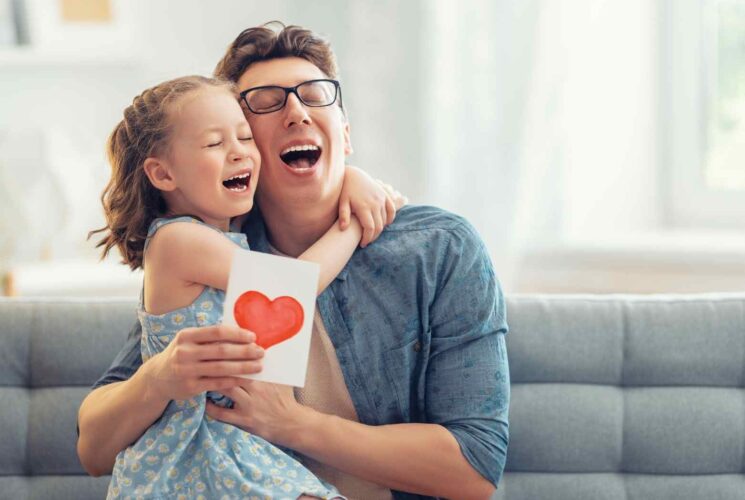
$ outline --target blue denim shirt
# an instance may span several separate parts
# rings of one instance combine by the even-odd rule
[[[376,241],[364,249],[358,249],[336,279],[318,298],[317,305],[337,354],[342,372],[360,421],[370,425],[417,422],[440,424],[453,434],[468,462],[482,475],[496,485],[500,479],[505,465],[508,441],[509,374],[504,335],[507,331],[505,302],[485,247],[475,230],[465,219],[434,207],[408,206],[399,211],[394,222],[386,228]],[[93,387],[128,378],[140,366],[139,331],[137,325],[109,370]],[[269,252],[264,225],[258,210],[254,210],[244,226],[252,250]],[[397,500],[427,498],[395,491]]]

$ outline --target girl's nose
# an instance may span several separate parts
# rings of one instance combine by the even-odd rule
[[[239,139],[234,139],[233,146],[231,150],[230,157],[231,161],[235,162],[242,161],[248,154],[248,149],[247,145],[243,144]]]
[[[240,162],[244,161],[247,157],[248,156],[246,152],[237,152],[232,155],[231,161],[236,162]]]

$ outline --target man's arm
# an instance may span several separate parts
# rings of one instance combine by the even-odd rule
[[[241,388],[231,388],[224,393],[233,400],[235,405],[233,411],[209,403],[207,412],[210,416],[241,427],[262,436],[269,441],[290,448],[347,473],[393,489],[432,496],[463,499],[488,499],[496,488],[474,469],[464,457],[454,436],[442,426],[434,424],[402,424],[371,426],[318,412],[296,402],[289,387],[245,380]]]
[[[398,424],[378,426],[366,425],[329,415],[315,413],[303,418],[307,421],[306,428],[292,440],[299,452],[351,474],[396,490],[444,498],[471,499],[487,499],[495,490],[494,486],[476,471],[464,457],[455,438],[445,427],[435,424]]]
[[[456,498],[488,498],[501,477],[506,457],[507,441],[507,411],[509,400],[509,377],[504,337],[506,331],[505,304],[483,244],[470,226],[466,224],[453,233],[439,271],[440,283],[430,310],[431,342],[426,385],[426,424],[405,424],[370,426],[319,413],[295,403],[289,390],[249,381],[227,393],[237,404],[232,411],[209,405],[207,411],[213,417],[229,422],[351,474],[395,489],[434,496]]]
[[[90,475],[98,476],[111,473],[117,454],[139,438],[161,415],[171,400],[187,399],[207,390],[220,391],[235,386],[242,380],[234,375],[260,372],[263,349],[254,344],[255,334],[235,327],[218,325],[209,327],[184,329],[178,333],[164,351],[152,357],[137,370],[136,361],[139,357],[139,335],[131,335],[109,372],[123,374],[123,378],[134,372],[131,378],[114,383],[107,375],[101,381],[113,383],[95,388],[82,402],[78,415],[79,435],[77,449],[81,464]]]
[[[85,470],[91,475],[96,477],[111,473],[117,454],[135,441],[159,418],[168,404],[168,400],[157,398],[147,383],[149,377],[145,373],[147,369],[143,367],[135,373],[133,377],[125,381],[112,383],[95,389],[84,399],[79,410],[78,423],[80,431],[77,446],[78,455]]]
[[[464,456],[478,472],[496,486],[501,478],[505,464],[509,439],[508,426],[508,414],[510,395],[510,382],[505,337],[507,333],[506,304],[485,246],[473,227],[464,220],[457,228],[453,229],[439,279],[439,289],[429,312],[432,331],[428,372],[426,383],[426,421],[441,424],[449,430],[457,440]]]

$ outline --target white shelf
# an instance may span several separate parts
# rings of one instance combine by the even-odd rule
[[[142,287],[142,271],[131,272],[127,266],[111,260],[102,262],[80,259],[69,259],[56,261],[31,263],[16,266],[10,269],[8,276],[12,283],[12,295],[27,297],[39,296],[52,297],[64,296],[69,297],[88,297],[97,296],[137,298]]]
[[[606,236],[538,245],[526,249],[517,272],[515,291],[524,292],[572,293],[675,293],[742,292],[745,288],[745,234],[733,232],[693,232],[670,231],[646,234]]]
[[[136,66],[139,61],[137,57],[131,54],[117,53],[102,53],[89,50],[77,52],[69,51],[55,51],[48,49],[42,49],[30,47],[15,47],[13,48],[0,48],[0,67],[31,68],[78,65],[83,66]]]

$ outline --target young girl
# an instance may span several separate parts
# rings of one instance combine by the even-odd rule
[[[260,157],[232,84],[203,77],[185,77],[163,83],[137,96],[109,138],[108,151],[113,175],[102,197],[108,225],[94,233],[104,231],[104,256],[116,245],[128,266],[145,270],[139,317],[142,327],[141,353],[144,361],[163,350],[182,328],[220,323],[231,258],[236,245],[248,249],[245,234],[229,232],[230,220],[251,210],[260,167]],[[323,498],[341,498],[337,490],[321,481],[292,457],[261,438],[204,415],[207,400],[229,407],[229,399],[215,393],[204,393],[187,400],[171,401],[162,415],[140,439],[117,456],[107,498]],[[337,276],[358,245],[363,231],[354,216],[350,227],[341,232],[337,224],[299,258],[316,262],[321,265],[319,293]],[[347,169],[344,182],[345,196],[360,201],[376,190],[384,190],[390,217],[403,200],[398,193],[378,185],[361,172]],[[387,207],[373,206],[370,210],[383,210]]]

